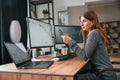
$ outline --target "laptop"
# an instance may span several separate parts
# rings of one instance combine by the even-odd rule
[[[52,61],[32,61],[30,57],[25,49],[24,45],[22,44],[24,43],[14,43],[4,42],[5,46],[8,51],[9,54],[11,58],[15,64],[17,68],[21,69],[32,68],[47,68],[54,62]]]

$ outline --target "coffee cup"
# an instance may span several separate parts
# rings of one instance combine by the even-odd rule
[[[68,53],[68,47],[64,46],[63,46],[61,50],[62,55],[67,55]]]

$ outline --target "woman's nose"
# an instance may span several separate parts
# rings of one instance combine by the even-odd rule
[[[80,25],[83,26],[83,23],[81,21]]]

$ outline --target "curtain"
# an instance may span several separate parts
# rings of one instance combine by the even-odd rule
[[[5,47],[3,43],[4,41],[8,42],[12,42],[10,40],[9,34],[9,30],[10,24],[12,20],[18,20],[20,22],[22,31],[22,35],[21,42],[23,42],[26,46],[27,40],[27,28],[26,24],[27,10],[27,0],[0,0],[0,64],[4,64],[7,63],[12,62],[12,61],[8,53],[8,52]]]

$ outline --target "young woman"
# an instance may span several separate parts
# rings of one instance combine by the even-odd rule
[[[112,68],[112,65],[109,59],[108,54],[106,47],[109,43],[107,39],[106,35],[102,29],[101,30],[100,24],[98,20],[97,16],[94,11],[87,11],[83,13],[80,17],[80,23],[82,28],[81,32],[82,31],[84,46],[84,48],[80,48],[76,43],[76,41],[71,38],[68,34],[62,35],[62,36],[64,43],[68,44],[71,49],[79,56],[83,58],[85,60],[89,60],[87,59],[91,60],[89,62],[92,68],[91,67],[90,71],[83,74],[77,75],[77,80],[96,80],[97,77],[97,80],[116,80],[116,74],[113,72],[105,72],[101,74],[102,75],[98,77],[97,73],[100,69],[107,68]]]

